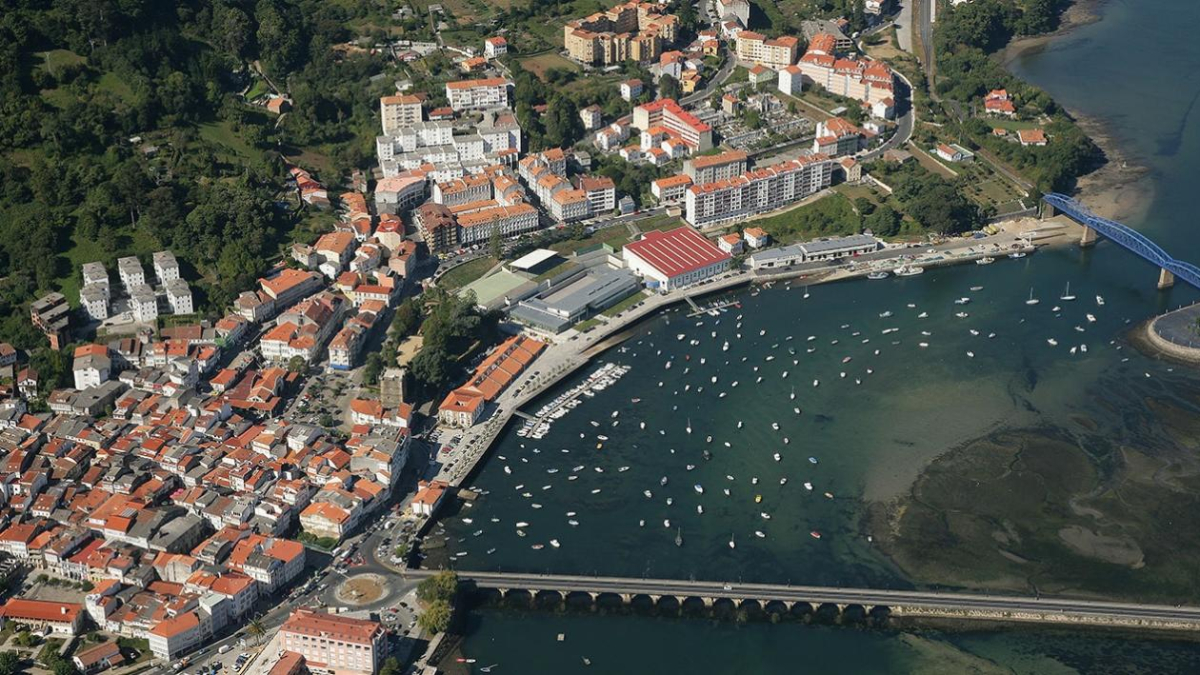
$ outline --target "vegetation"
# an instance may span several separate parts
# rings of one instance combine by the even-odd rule
[[[418,624],[421,629],[432,634],[444,632],[449,627],[453,612],[451,604],[444,600],[438,600],[433,602],[426,607],[418,619]]]
[[[452,571],[442,571],[420,582],[417,589],[418,599],[425,603],[432,603],[436,601],[449,601],[453,599],[458,590],[458,578],[456,573]]]
[[[15,675],[21,671],[21,658],[15,651],[7,651],[0,654],[0,675]]]
[[[436,287],[425,293],[424,299],[429,309],[422,325],[423,346],[420,352],[412,362],[411,371],[415,381],[431,391],[439,389],[446,385],[458,375],[457,357],[468,352],[470,347],[480,341],[489,345],[497,336],[498,317],[493,315],[484,316],[476,309],[474,295],[469,293],[464,297]]]
[[[328,537],[319,537],[311,533],[302,531],[296,536],[297,540],[306,545],[325,551],[330,551],[337,547],[338,543],[336,539]],[[322,426],[332,426],[326,425],[322,423]]]

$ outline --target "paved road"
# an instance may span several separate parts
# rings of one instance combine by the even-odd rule
[[[899,13],[894,23],[897,27],[897,39],[900,49],[912,53],[912,23],[913,5],[918,0],[901,0],[900,3]]]
[[[944,610],[998,612],[1009,614],[1029,613],[1022,619],[1035,621],[1038,614],[1052,621],[1071,618],[1090,623],[1106,623],[1116,620],[1177,622],[1200,626],[1200,607],[1126,603],[1064,598],[1001,596],[972,593],[906,590],[887,590],[679,580],[458,571],[460,579],[474,582],[482,587],[604,593],[663,595],[769,601],[851,604]],[[411,571],[409,577],[422,578],[434,573],[430,571]]]

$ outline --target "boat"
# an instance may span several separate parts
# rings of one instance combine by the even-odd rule
[[[905,277],[918,275],[924,273],[924,268],[912,265],[906,265],[896,269],[894,272],[897,276],[901,276]]]
[[[771,518],[770,514],[769,514],[765,512],[760,512],[760,517],[765,520],[770,520]]]
[[[814,457],[809,456],[808,461],[812,464],[818,464],[818,460]]]
[[[818,387],[819,385],[819,380],[815,379],[813,381],[813,387]]]
[[[824,492],[824,496],[829,499],[834,499],[834,495],[833,494],[829,492]]]
[[[928,317],[928,313],[924,311],[918,315],[918,319],[919,318],[923,319]]]
[[[1104,298],[1100,295],[1096,295],[1095,297],[1096,303],[1099,306],[1104,306],[1105,302]]]
[[[779,482],[780,485],[783,486],[787,484],[787,480],[789,480],[785,477],[782,477]]]
[[[1057,346],[1058,344],[1057,340],[1053,339],[1054,338],[1049,338],[1048,340],[1047,338],[1047,343],[1051,346]]]
[[[572,519],[571,519],[567,521],[570,526],[574,527],[579,525],[579,521]]]
[[[512,471],[510,467],[506,465],[502,468],[507,475],[511,475]]]
[[[762,531],[756,530],[755,535],[760,538],[765,538],[766,536]]]
[[[889,311],[885,311],[879,314],[880,319],[881,318],[889,318],[894,315],[893,314],[890,310]]]
[[[779,425],[776,421],[771,424],[772,429],[778,431],[779,429]]]
[[[705,493],[703,487],[699,484],[694,484],[694,489],[697,494],[701,494]]]
[[[751,482],[753,485],[757,485],[759,480],[757,476],[753,477],[752,476]]]
[[[544,547],[544,545],[540,543],[530,546],[534,550],[542,550]]]
[[[524,521],[521,521],[515,524],[517,528],[522,528],[526,527],[530,524],[529,523]]]
[[[559,548],[560,544],[557,539],[551,539],[549,543],[555,548]]]
[[[777,453],[774,453],[773,457],[776,462],[780,462],[781,461],[781,457],[780,453],[776,452]]]
[[[954,304],[959,305],[965,305],[967,304],[972,300],[968,297],[964,296],[954,300]]]
[[[736,547],[733,536],[731,533],[731,538],[729,542],[729,546],[731,549],[735,549]]]
[[[724,495],[724,496],[728,497],[732,496],[730,494],[730,489],[726,488],[722,490]]]
[[[703,515],[704,511],[702,505],[697,505],[697,511],[698,515]]]
[[[819,531],[813,530],[814,531],[810,531],[810,536],[811,536],[816,539],[821,539],[822,535]]]
[[[762,499],[762,498],[761,494],[759,494],[755,496],[755,503],[761,503]]]
[[[670,520],[668,519],[664,519],[663,523],[664,527],[669,528],[670,526]]]
[[[664,475],[660,480],[660,486],[666,486],[668,482],[668,478]]]
[[[1060,300],[1067,301],[1072,301],[1076,300],[1076,295],[1071,294],[1069,281],[1068,280],[1064,294],[1060,298]]]
[[[848,356],[847,356],[842,359],[842,364],[849,363],[852,359],[852,357]]]
[[[956,317],[962,319],[962,318],[966,318],[970,315],[966,312],[962,312],[960,311],[955,314]]]
[[[692,432],[692,428],[690,422],[690,418],[688,418],[686,429],[686,433],[691,434]]]
[[[1096,322],[1096,317],[1092,314],[1088,313],[1086,316],[1088,323],[1092,323]]]
[[[1026,253],[1022,251],[1017,251],[1010,253],[1008,257],[1011,259],[1020,259],[1026,257]]]
[[[683,541],[681,534],[681,527],[677,532],[675,540],[675,545],[678,547],[682,547]]]
[[[876,271],[868,274],[867,278],[871,280],[879,280],[886,279],[890,274],[886,271]]]
[[[805,481],[804,486],[808,491],[812,491],[813,487],[811,482],[806,482]]]
[[[652,499],[653,497],[652,492],[649,490],[645,490],[643,493],[646,498],[648,499]]]
[[[994,263],[995,259],[989,256],[984,257],[976,260],[976,265],[988,265]]]
[[[1040,301],[1034,297],[1034,293],[1031,287],[1029,299],[1028,298],[1025,302],[1026,305],[1037,305]]]
[[[1086,344],[1082,344],[1078,347],[1082,353],[1087,353],[1088,349]]]

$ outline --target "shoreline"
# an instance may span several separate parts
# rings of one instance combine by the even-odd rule
[[[1105,165],[1077,179],[1076,196],[1099,216],[1117,221],[1138,220],[1144,216],[1154,199],[1153,183],[1149,180],[1151,169],[1140,163],[1124,148],[1112,129],[1112,125],[1098,117],[1067,108],[1058,103],[1100,149],[1105,157]],[[1012,62],[1032,52],[1044,50],[1055,41],[1079,29],[1103,19],[1102,7],[1109,0],[1075,0],[1063,13],[1060,27],[1053,32],[1041,35],[1016,38],[997,54],[1002,66],[1011,74],[1016,76],[1011,67]]]

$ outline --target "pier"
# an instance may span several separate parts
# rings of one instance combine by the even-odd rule
[[[536,599],[550,598],[564,601],[579,594],[596,603],[605,597],[628,604],[645,601],[657,606],[665,601],[680,606],[698,603],[710,608],[722,603],[734,609],[775,609],[788,612],[803,612],[830,607],[840,613],[856,607],[868,614],[1100,626],[1162,630],[1200,630],[1200,607],[1127,603],[1064,598],[1007,596],[972,593],[908,590],[885,590],[729,582],[490,572],[457,571],[459,580],[480,589],[492,589],[505,598],[520,593]],[[410,570],[405,575],[411,579],[424,579],[438,570]]]

